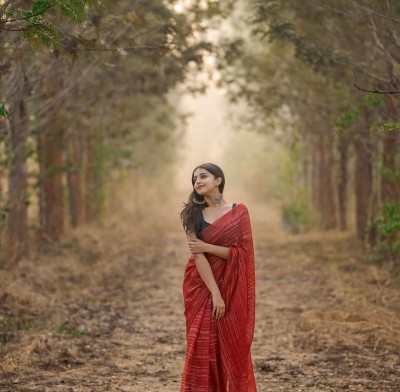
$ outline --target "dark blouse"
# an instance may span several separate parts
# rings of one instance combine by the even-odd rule
[[[202,218],[200,222],[200,229],[203,230],[210,225],[212,225],[203,219],[205,218]],[[238,203],[233,203],[232,208],[236,207],[236,204]]]

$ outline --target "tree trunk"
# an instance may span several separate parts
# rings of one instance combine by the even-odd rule
[[[357,235],[360,240],[364,241],[368,238],[366,237],[369,220],[369,208],[371,204],[371,196],[373,192],[372,154],[372,148],[371,141],[369,117],[366,111],[364,115],[364,120],[361,125],[362,129],[354,138],[353,142],[355,154],[355,201],[356,225]]]
[[[64,195],[63,182],[64,160],[64,121],[60,110],[63,104],[63,99],[57,99],[52,106],[46,115],[50,119],[39,134],[38,147],[40,170],[40,191],[39,195],[40,199],[40,217],[43,239],[50,242],[58,242],[64,230]],[[63,77],[65,76],[63,61],[59,57],[58,53],[50,54],[49,60],[53,64],[47,76],[44,84],[49,98],[56,96],[64,87]]]
[[[318,177],[319,187],[318,204],[321,217],[321,229],[326,230],[335,229],[337,224],[336,217],[336,208],[334,195],[333,176],[333,152],[331,144],[327,143],[329,140],[327,136],[320,132],[318,146],[319,144],[319,154]]]
[[[99,148],[99,136],[88,135],[86,139],[85,152],[85,156],[86,160],[85,165],[85,215],[86,221],[91,222],[99,219],[102,215],[104,204],[104,182],[103,163]]]
[[[302,179],[302,183],[301,185],[302,189],[308,190],[307,191],[308,195],[311,187],[312,187],[310,175],[310,158],[309,147],[307,147],[307,150],[302,154],[301,161],[302,168],[301,169]]]
[[[388,132],[383,135],[382,146],[382,161],[381,184],[380,191],[381,189],[381,202],[384,203],[390,201],[398,201],[400,197],[400,186],[398,177],[397,158],[399,143],[399,134],[396,132]],[[393,121],[395,121],[396,113],[392,97],[386,97],[386,111],[389,118]]]
[[[21,66],[16,63],[15,70],[19,75],[15,78],[19,84],[16,91],[12,106],[10,108],[12,116],[10,120],[10,156],[9,181],[9,210],[7,226],[8,228],[8,247],[7,251],[10,261],[17,261],[28,254],[28,220],[27,163],[28,151],[27,147],[28,129],[28,119],[25,98],[28,94],[28,86],[25,74]]]
[[[320,212],[319,197],[319,164],[320,166],[319,157],[320,154],[319,149],[319,145],[317,141],[314,141],[313,143],[311,159],[311,190],[312,204],[315,211]]]
[[[342,231],[346,231],[348,227],[347,216],[347,197],[348,175],[348,151],[349,143],[348,138],[343,132],[339,138],[338,150],[339,152],[339,161],[338,196],[339,217],[340,229]]]
[[[0,167],[0,257],[4,256],[2,252],[5,248],[5,240],[4,236],[5,232],[7,217],[6,194],[3,185],[6,175],[3,164]],[[0,147],[0,157],[1,161],[5,162],[3,143]],[[4,122],[0,120],[0,133],[6,132],[6,128],[1,128]]]
[[[63,188],[63,133],[59,124],[57,121],[52,121],[40,135],[39,144],[40,178],[40,216],[42,231],[45,240],[52,242],[59,240],[64,230],[64,211]]]
[[[68,137],[66,150],[68,159],[67,166],[68,167],[67,174],[68,200],[71,224],[72,227],[76,228],[84,222],[84,207],[82,187],[82,145],[80,140],[77,135],[72,135]]]

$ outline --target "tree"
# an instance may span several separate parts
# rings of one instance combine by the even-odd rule
[[[377,171],[375,162],[381,161],[391,174],[391,179],[397,178],[396,153],[388,154],[396,150],[397,134],[381,137],[372,134],[374,124],[381,123],[381,129],[386,129],[385,122],[394,126],[398,117],[398,98],[392,94],[392,105],[384,105],[381,100],[364,93],[353,86],[367,86],[375,82],[374,90],[395,92],[399,85],[398,35],[400,34],[399,11],[394,1],[380,2],[364,1],[350,2],[325,0],[317,3],[310,1],[301,2],[249,1],[243,3],[255,7],[252,22],[254,36],[246,41],[238,40],[225,47],[225,79],[234,95],[238,92],[246,99],[255,114],[265,122],[252,123],[259,129],[264,129],[284,121],[294,132],[287,133],[286,141],[300,136],[309,146],[304,151],[312,151],[312,180],[310,184],[313,203],[321,215],[322,228],[335,228],[337,202],[341,229],[347,229],[347,188],[349,152],[357,156],[355,172],[356,217],[358,237],[374,242],[379,200],[378,187],[396,195],[397,186],[386,184],[388,177]],[[337,184],[337,197],[333,197],[333,184]],[[324,23],[314,23],[320,19]]]
[[[98,220],[102,217],[107,196],[107,187],[112,182],[113,172],[130,167],[134,170],[154,172],[173,159],[180,118],[176,111],[170,107],[168,97],[173,89],[186,78],[189,62],[201,70],[204,56],[212,47],[211,43],[193,37],[204,32],[204,21],[219,14],[220,10],[210,3],[195,5],[184,14],[174,14],[172,4],[158,0],[126,2],[111,3],[108,8],[95,7],[101,2],[89,1],[37,1],[29,6],[24,2],[2,4],[1,12],[3,16],[0,33],[3,66],[6,71],[1,80],[4,90],[4,101],[10,116],[4,124],[4,145],[8,144],[8,127],[15,117],[12,71],[17,61],[23,69],[28,89],[22,90],[27,126],[24,134],[20,128],[14,128],[20,137],[18,141],[23,152],[17,177],[23,179],[23,168],[28,167],[27,178],[16,192],[20,196],[38,192],[40,232],[41,241],[57,243],[69,223],[75,227],[86,222]],[[20,231],[19,241],[25,248],[28,241],[28,231]],[[65,206],[68,206],[69,222],[65,220]],[[34,198],[24,199],[26,209]],[[27,215],[23,215],[24,227],[28,227]],[[151,153],[160,159],[149,162]],[[8,173],[10,166],[5,162],[4,171]],[[15,156],[14,150],[9,150],[9,157]],[[8,213],[9,223],[14,211]],[[8,212],[6,200],[3,211]],[[6,230],[13,228],[10,222]],[[15,247],[9,246],[11,254]],[[145,156],[141,150],[149,151]]]

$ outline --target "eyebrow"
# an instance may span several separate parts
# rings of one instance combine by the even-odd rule
[[[200,172],[199,175],[206,174],[208,173],[206,172]],[[193,176],[193,179],[197,178],[197,176]]]

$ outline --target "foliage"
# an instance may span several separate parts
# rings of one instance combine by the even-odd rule
[[[16,254],[15,249],[25,249],[15,257],[22,258],[30,241],[30,227],[40,226],[40,240],[58,242],[68,222],[73,228],[104,217],[108,203],[113,204],[115,180],[124,174],[135,182],[135,199],[147,202],[140,193],[147,190],[157,176],[162,177],[169,187],[172,168],[182,133],[183,116],[176,109],[180,94],[175,88],[203,69],[205,57],[214,46],[203,38],[209,25],[217,26],[222,9],[212,0],[186,7],[183,13],[174,12],[174,2],[161,0],[109,2],[109,7],[100,7],[105,1],[62,0],[25,2],[21,0],[1,2],[0,15],[0,68],[2,103],[0,115],[9,119],[0,123],[0,151],[5,153],[0,181],[15,180],[20,188],[6,187],[0,202],[1,217],[0,228],[0,240],[6,251]],[[15,203],[6,209],[10,196],[10,189],[16,189],[16,194],[30,197],[22,205],[20,214]],[[206,82],[194,86],[199,90],[205,86]],[[5,231],[16,234],[6,236]],[[18,228],[10,222],[18,222]],[[34,183],[33,192],[28,192]],[[13,200],[21,200],[13,195]]]
[[[268,37],[271,41],[288,42],[295,48],[295,56],[319,71],[334,77],[343,79],[352,85],[364,84],[373,80],[380,82],[381,88],[386,85],[388,90],[397,85],[398,77],[396,70],[399,64],[392,55],[393,44],[398,49],[397,35],[399,30],[398,19],[398,2],[393,0],[385,2],[372,2],[368,0],[361,0],[357,2],[340,2],[329,0],[317,3],[311,0],[300,2],[293,0],[282,2],[271,0],[262,1],[256,0],[248,2],[255,5],[253,23],[255,33],[261,37]],[[355,35],[354,31],[354,25],[359,26]],[[325,23],[315,23],[316,20],[323,20]],[[366,52],[368,52],[368,60],[366,60]]]
[[[61,41],[64,37],[64,34],[60,27],[57,27],[51,20],[59,16],[65,17],[69,20],[76,24],[80,24],[84,21],[87,11],[91,7],[98,7],[104,5],[105,2],[101,0],[42,0],[38,1],[34,1],[31,8],[25,8],[6,6],[0,6],[0,30],[20,32],[22,38],[26,40],[35,47],[49,47],[61,49]]]
[[[306,186],[301,180],[299,169],[301,161],[306,153],[306,147],[304,142],[296,142],[286,148],[285,155],[281,157],[278,168],[278,177],[280,181],[281,205],[281,219],[284,228],[294,234],[308,231],[317,224],[318,220],[317,214],[313,209],[310,202],[309,192]]]
[[[388,123],[377,122],[379,123],[374,124],[374,126],[373,128],[379,133],[383,133],[400,132],[400,123],[386,122]]]
[[[384,186],[398,178],[398,152],[396,135],[390,138],[381,138],[369,131],[375,126],[381,132],[398,132],[399,102],[396,93],[400,84],[399,59],[393,55],[400,50],[398,12],[395,1],[375,2],[364,0],[350,2],[327,0],[321,2],[289,0],[282,2],[271,0],[244,0],[252,15],[250,25],[253,34],[250,39],[237,39],[225,47],[225,79],[228,91],[235,102],[244,99],[250,107],[247,121],[253,129],[277,134],[286,146],[295,146],[300,139],[306,147],[301,160],[292,155],[282,185],[286,190],[281,193],[285,198],[284,217],[299,217],[301,209],[296,206],[296,196],[304,191],[314,209],[319,212],[322,227],[333,230],[338,216],[341,229],[346,230],[349,211],[355,211],[357,235],[363,239],[368,229],[368,241],[374,242],[374,228],[367,221],[375,222],[380,200],[372,199],[370,188],[375,194],[393,192],[396,187]],[[348,173],[362,160],[365,171],[357,173],[355,209],[348,208],[352,202],[350,190],[352,174]],[[393,173],[391,177],[367,164],[384,160]],[[330,197],[337,188],[339,197]],[[390,148],[396,156],[389,156]],[[369,190],[363,194],[362,188]]]
[[[382,205],[382,216],[379,221],[379,226],[378,224],[379,232],[385,237],[393,237],[400,233],[400,202],[387,202]]]
[[[334,120],[334,126],[339,129],[347,129],[355,120],[359,118],[359,112],[355,110],[351,110],[344,113],[335,119]]]
[[[6,118],[10,116],[10,114],[8,108],[3,104],[1,104],[0,107],[0,117],[6,117]]]
[[[281,208],[281,216],[283,227],[293,234],[301,233],[307,231],[313,227],[314,227],[317,222],[317,218],[315,212],[313,211],[308,199],[307,195],[302,195],[297,198],[287,202],[282,203]]]
[[[362,105],[367,108],[375,108],[375,109],[379,108],[383,105],[384,101],[384,96],[375,94],[373,93],[366,93],[362,98]]]
[[[378,225],[379,241],[372,251],[370,257],[370,261],[377,263],[389,263],[396,271],[400,266],[400,203],[397,201],[382,203],[380,217],[378,221]]]
[[[347,111],[340,114],[334,119],[333,124],[335,128],[343,130],[347,129],[358,120],[360,119],[364,110],[369,108],[371,109],[375,109],[377,114],[380,112],[376,111],[382,107],[384,102],[384,98],[383,96],[371,93],[367,93],[359,97],[354,98],[352,103],[346,103]],[[341,108],[338,109],[341,110]]]
[[[3,31],[10,33],[19,34],[21,38],[36,48],[50,48],[58,50],[63,49],[62,40],[66,39],[66,34],[61,27],[62,25],[58,18],[63,17],[76,24],[80,24],[84,21],[89,9],[93,7],[100,7],[105,4],[105,0],[42,0],[38,1],[34,1],[30,9],[25,3],[22,7],[18,7],[18,1],[14,6],[8,5],[0,5],[0,33]],[[5,105],[0,105],[0,117],[10,117],[9,112]],[[55,25],[56,21],[60,26]]]

